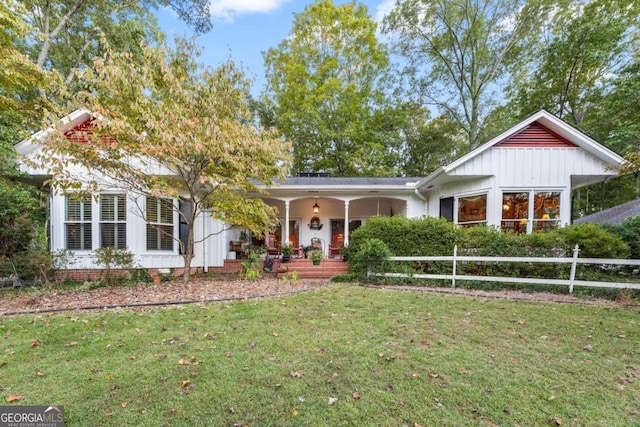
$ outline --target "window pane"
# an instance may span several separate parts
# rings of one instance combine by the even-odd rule
[[[66,248],[70,250],[91,250],[92,248],[91,223],[83,223],[81,224],[66,224]]]
[[[70,250],[78,250],[82,249],[82,244],[80,226],[79,224],[66,224],[66,248]]]
[[[158,240],[159,242],[158,235],[158,230],[153,226],[149,224],[147,224],[147,250],[158,250]]]
[[[146,209],[147,221],[150,222],[158,222],[158,207],[157,209],[158,201],[159,199],[152,197],[147,197],[146,202]]]
[[[501,228],[504,230],[509,230],[518,233],[526,232],[527,224],[529,197],[529,192],[518,192],[516,193],[503,193],[502,216]]]
[[[478,224],[486,222],[486,204],[487,198],[486,193],[482,195],[467,197],[460,197],[458,200],[458,223],[463,224],[467,223]]]
[[[168,199],[160,199],[160,219],[158,222],[166,224],[173,224],[173,201]]]
[[[147,250],[166,250],[173,251],[173,246],[174,242],[173,235],[174,227],[166,225],[155,225],[147,224]]]
[[[160,250],[168,250],[172,251],[174,242],[173,235],[173,226],[160,226]]]
[[[100,202],[100,221],[115,221],[115,204],[116,199],[114,195],[101,195]]]
[[[556,228],[559,224],[560,202],[560,192],[537,192],[534,196],[534,230],[546,230]]]
[[[80,199],[68,196],[67,196],[66,200],[67,204],[67,221],[91,221],[91,202],[90,198],[82,198]]]
[[[107,247],[115,247],[115,230],[116,224],[112,223],[101,223],[100,226],[100,234],[101,246],[102,248]]]

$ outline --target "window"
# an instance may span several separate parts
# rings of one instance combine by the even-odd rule
[[[127,245],[126,238],[126,200],[124,195],[103,194],[100,198],[100,247],[110,247],[120,249],[126,249]]]
[[[503,193],[501,229],[515,232],[516,233],[526,233],[527,229],[528,210],[529,200],[529,192],[515,192],[513,193]]]
[[[66,196],[66,213],[65,217],[66,239],[66,249],[71,250],[92,250],[92,222],[91,199],[87,197],[80,197]]]
[[[553,229],[558,227],[560,222],[559,216],[560,202],[560,192],[536,192],[534,195],[534,204],[533,227],[533,231],[540,231]]]
[[[486,224],[486,211],[487,197],[486,193],[481,195],[462,197],[458,197],[458,226],[467,227],[482,224]]]
[[[553,229],[558,227],[560,223],[560,192],[529,191],[523,192],[503,193],[502,216],[501,229],[508,230],[518,233],[524,233],[532,231],[540,231]]]
[[[440,199],[440,217],[445,219],[450,222],[454,221],[453,220],[454,206],[454,197],[449,197]]]
[[[174,243],[174,216],[173,201],[170,199],[164,199],[151,197],[147,197],[146,202],[147,224],[146,228],[147,236],[147,250],[158,250],[173,251]]]

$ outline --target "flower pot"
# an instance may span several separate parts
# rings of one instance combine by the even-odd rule
[[[290,255],[286,254],[283,254],[282,257],[282,262],[289,262],[290,260]]]
[[[157,284],[161,282],[162,278],[160,275],[156,275],[152,276],[152,279],[153,283]]]
[[[320,265],[321,261],[322,260],[312,260],[313,265],[315,266]]]

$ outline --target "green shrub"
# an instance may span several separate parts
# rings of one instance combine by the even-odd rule
[[[434,256],[451,254],[456,241],[457,232],[453,224],[441,218],[417,218],[411,219],[399,216],[393,217],[376,217],[372,218],[354,232],[350,238],[349,257],[358,252],[360,244],[369,239],[375,238],[384,242],[391,251],[398,256],[425,256],[430,255]]]
[[[567,253],[571,254],[575,245],[579,246],[581,258],[616,258],[625,259],[629,257],[630,253],[629,247],[620,236],[614,234],[595,224],[579,224],[577,225],[570,225],[557,231],[563,237]]]
[[[106,285],[111,285],[115,280],[112,269],[125,270],[127,274],[134,266],[134,254],[131,252],[126,250],[109,247],[103,247],[93,251],[93,257],[96,264],[104,269],[101,274],[104,278]]]
[[[357,274],[363,280],[367,280],[367,272],[391,272],[392,262],[387,259],[394,255],[383,240],[375,238],[371,238],[359,243],[359,250],[350,255],[349,268],[351,273]]]
[[[622,240],[630,247],[630,258],[635,259],[640,259],[640,216],[636,216],[628,218],[618,225],[610,225],[608,224],[601,226],[606,230],[622,238]]]

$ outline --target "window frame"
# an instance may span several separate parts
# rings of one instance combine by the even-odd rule
[[[145,202],[145,219],[146,225],[145,246],[147,251],[152,252],[166,252],[175,253],[176,227],[175,220],[176,216],[175,207],[175,200],[170,198],[147,196]],[[163,202],[171,205],[168,211],[172,215],[166,222],[162,222],[163,206]],[[152,200],[156,202],[152,204],[155,208],[155,221],[149,220],[149,207]],[[156,247],[150,247],[150,231],[156,233]],[[170,242],[171,248],[163,247],[163,243]],[[162,230],[164,229],[170,229],[170,233]]]
[[[465,228],[480,225],[487,225],[488,223],[487,213],[488,203],[488,192],[478,192],[480,193],[475,193],[460,195],[455,196],[455,203],[454,207],[456,224],[457,227]],[[484,219],[477,220],[473,220],[461,222],[460,219],[461,199],[471,199],[474,198],[484,198]]]
[[[127,198],[125,194],[121,193],[101,193],[98,205],[99,248],[111,247],[119,249],[127,249]],[[111,196],[114,200],[113,205],[113,219],[104,219],[103,201]],[[104,245],[104,226],[107,225],[113,225],[113,245]],[[120,212],[119,208],[123,205],[123,210],[122,214],[125,218],[120,218]]]
[[[510,231],[529,234],[533,232],[537,232],[551,230],[560,227],[561,223],[562,203],[564,190],[556,188],[541,188],[511,189],[507,188],[501,190],[500,230],[505,231]],[[511,205],[506,202],[505,194],[509,194],[513,195],[517,194],[526,195],[527,210],[517,218],[505,218],[503,215],[511,209]],[[554,218],[544,218],[544,214],[539,218],[539,210],[535,208],[536,199],[539,194],[545,194],[552,195],[557,201],[553,214]],[[514,222],[514,227],[504,227],[505,222]],[[523,229],[518,227],[525,225]]]
[[[65,196],[64,209],[65,207],[64,236],[64,246],[66,250],[89,252],[93,250],[93,205],[91,197],[74,195],[70,194]],[[77,226],[80,233],[79,242],[79,247],[71,247],[70,242],[70,227]],[[70,218],[70,200],[79,203],[79,219],[74,219]]]

